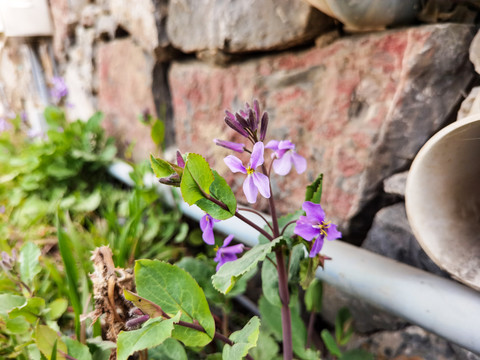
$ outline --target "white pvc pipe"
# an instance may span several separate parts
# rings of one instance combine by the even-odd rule
[[[458,283],[398,262],[341,241],[326,241],[323,252],[333,259],[325,264],[325,270],[319,269],[316,273],[316,277],[350,294],[362,299],[388,312],[396,315],[475,353],[480,354],[480,293]],[[215,224],[215,229],[225,234],[234,234],[236,239],[250,246],[257,244],[258,232],[235,217]],[[205,214],[197,207],[181,202],[179,206],[184,214],[198,220]],[[128,175],[129,164],[115,166],[110,169],[111,173],[120,180],[132,182]],[[173,199],[165,186],[159,183],[153,175],[144,179],[146,185],[158,184],[159,192],[165,196],[165,200],[173,205]],[[244,215],[260,226],[264,226],[263,220],[253,214],[245,212]]]

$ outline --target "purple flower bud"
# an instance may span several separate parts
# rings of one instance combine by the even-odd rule
[[[261,120],[260,137],[260,141],[264,141],[266,134],[269,119],[268,114],[269,113],[265,112],[264,113]]]
[[[125,323],[125,326],[129,329],[136,329],[150,318],[150,316],[145,314],[145,315],[140,316],[129,320]]]
[[[176,187],[180,186],[181,180],[180,176],[176,173],[164,178],[159,178],[159,182],[166,185],[172,186],[176,186]]]
[[[54,76],[51,81],[52,87],[51,91],[51,95],[56,105],[57,104],[62,100],[62,99],[68,95],[68,89],[63,78],[58,76]]]
[[[235,151],[241,153],[244,151],[245,145],[241,143],[238,143],[226,141],[218,139],[213,139],[214,143],[219,146]]]
[[[249,137],[248,133],[245,131],[238,121],[234,118],[233,120],[228,116],[225,117],[225,122],[228,126],[241,135],[247,138]]]
[[[177,150],[176,154],[177,164],[179,167],[184,168],[185,168],[185,162],[180,152]]]

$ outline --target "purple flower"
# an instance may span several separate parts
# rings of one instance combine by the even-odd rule
[[[247,102],[244,110],[238,111],[235,115],[228,111],[226,113],[225,121],[228,126],[243,136],[249,139],[254,143],[258,141],[258,140],[263,141],[265,137],[268,124],[268,114],[265,112],[261,115],[259,104],[257,100],[254,100],[252,108]],[[260,136],[257,138],[257,131],[260,123]]]
[[[51,81],[52,87],[51,91],[51,95],[56,105],[57,104],[62,100],[62,99],[68,95],[68,89],[63,78],[58,76],[54,76]]]
[[[273,155],[272,153],[272,158],[276,158],[273,162],[273,168],[275,172],[279,175],[287,175],[290,171],[293,164],[298,174],[303,173],[306,169],[307,164],[305,158],[296,153],[295,149],[295,145],[291,142],[287,140],[277,141],[272,139],[265,147],[275,151]]]
[[[8,120],[4,117],[0,117],[0,132],[3,132],[8,130],[13,127],[12,126]]]
[[[216,249],[216,255],[214,261],[218,263],[216,267],[217,272],[221,266],[227,262],[235,261],[237,258],[237,254],[242,253],[244,249],[244,245],[240,244],[228,246],[233,239],[235,235],[229,235],[224,241],[222,246]]]
[[[209,215],[210,214],[206,214],[201,218],[200,223],[200,227],[203,233],[202,235],[202,239],[209,245],[213,245],[215,244],[215,240],[213,231],[213,227],[214,223],[221,221],[216,219]]]
[[[296,223],[294,233],[309,241],[315,240],[310,252],[310,257],[315,257],[322,249],[325,237],[329,240],[334,240],[341,237],[341,232],[338,231],[336,225],[329,222],[325,222],[325,213],[320,204],[316,204],[307,200],[302,206],[303,210],[306,212],[306,216],[300,216]]]
[[[255,203],[257,198],[258,192],[260,192],[263,197],[268,198],[270,197],[270,186],[268,177],[262,173],[256,171],[257,167],[261,166],[264,161],[264,146],[262,142],[256,142],[253,148],[249,164],[246,169],[243,165],[241,160],[231,154],[223,160],[233,173],[241,172],[247,175],[247,176],[243,184],[243,190],[249,203]]]
[[[236,152],[242,153],[244,150],[245,145],[241,143],[239,143],[231,142],[217,139],[213,139],[214,143],[219,146],[232,150]]]

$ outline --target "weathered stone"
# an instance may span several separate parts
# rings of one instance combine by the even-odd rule
[[[133,3],[128,0],[108,0],[109,7],[111,14],[118,23],[120,25],[129,32],[139,45],[149,52],[153,53],[155,49],[159,44],[158,40],[159,38],[156,25],[154,4],[152,0],[138,0]]]
[[[457,115],[457,121],[469,116],[476,114],[480,114],[480,87],[474,87],[470,92],[466,98],[462,103]]]
[[[345,307],[348,308],[354,320],[353,325],[356,332],[364,334],[368,334],[375,331],[392,330],[397,330],[403,328],[407,325],[406,321],[400,318],[390,314],[370,304],[348,294],[326,283],[323,283],[323,288],[322,311],[320,316],[330,324],[334,326],[336,316],[340,309]]]
[[[82,26],[87,27],[93,27],[95,24],[97,18],[101,15],[102,11],[102,9],[97,5],[93,4],[89,4],[82,9],[81,14],[80,22]]]
[[[397,195],[403,198],[405,197],[405,191],[406,183],[408,175],[408,171],[400,173],[396,174],[395,174],[388,178],[384,180],[383,184],[384,192],[390,194]]]
[[[409,326],[404,329],[396,331],[386,331],[380,332],[364,337],[355,337],[347,344],[347,348],[362,348],[374,354],[375,359],[410,360],[446,360],[457,359],[450,343],[443,339],[417,326]]]
[[[158,152],[150,138],[150,129],[139,121],[139,117],[145,110],[155,115],[155,110],[152,92],[152,81],[153,59],[144,53],[141,48],[130,39],[123,39],[114,41],[99,46],[97,57],[99,83],[98,96],[98,108],[105,113],[104,125],[109,134],[116,136],[122,150],[130,144],[135,143],[133,155],[134,160],[140,161],[148,158],[150,152]]]
[[[113,16],[109,15],[100,15],[97,20],[95,24],[95,29],[96,37],[99,38],[113,39],[115,36],[115,32],[117,28],[118,25]]]
[[[278,199],[278,209],[282,214],[300,208],[304,195],[304,187],[320,173],[324,173],[323,202],[330,219],[340,224],[345,238],[371,222],[373,215],[363,215],[379,193],[384,179],[406,168],[424,142],[446,122],[450,113],[455,107],[473,75],[468,59],[468,49],[472,36],[471,27],[466,25],[447,24],[425,26],[340,39],[325,47],[266,56],[220,68],[194,61],[173,64],[169,76],[173,102],[178,147],[185,151],[196,151],[206,154],[209,160],[228,180],[243,200],[241,188],[243,178],[230,174],[223,162],[223,157],[229,152],[212,148],[212,138],[219,138],[232,141],[242,141],[222,122],[224,109],[237,110],[254,97],[258,97],[270,115],[269,139],[289,139],[296,143],[298,152],[307,158],[309,168],[303,176],[292,174],[285,178],[272,177],[273,190]],[[265,208],[265,202],[260,202],[260,208]]]
[[[255,51],[266,51],[276,49],[282,49],[303,43],[314,38],[333,23],[329,18],[307,4],[300,1],[278,0],[271,0],[254,3],[250,2],[230,0],[226,1],[211,0],[207,1],[185,0],[171,0],[169,6],[169,16],[167,22],[167,31],[174,46],[188,53],[214,49],[232,53]]]
[[[362,246],[364,248],[371,251],[407,264],[440,275],[447,276],[427,255],[420,246],[418,242],[413,234],[407,219],[404,203],[400,203],[381,209],[376,215],[373,224]]]
[[[94,72],[93,64],[91,60],[94,56],[93,46],[95,37],[95,29],[86,29],[82,27],[76,27],[76,45],[69,49],[68,55],[69,61],[66,65],[64,78],[68,89],[67,104],[66,111],[70,119],[74,120],[78,119],[87,120],[95,111],[95,100],[92,93],[93,92]]]
[[[477,73],[480,73],[480,32],[477,32],[477,33],[473,39],[470,46],[470,51],[469,56],[470,60],[473,64]]]

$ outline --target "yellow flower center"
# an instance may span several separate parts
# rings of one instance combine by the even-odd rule
[[[330,227],[331,223],[331,221],[327,221],[329,222],[323,222],[320,224],[313,225],[313,227],[319,229],[321,235],[327,236],[327,232],[326,229],[328,229]]]
[[[254,173],[254,169],[253,169],[250,167],[249,167],[245,170],[247,171],[247,175],[250,175]]]

